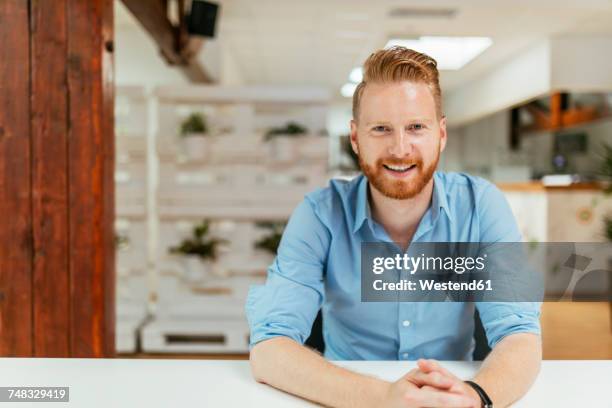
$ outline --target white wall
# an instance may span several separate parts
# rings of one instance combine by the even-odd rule
[[[550,41],[544,41],[513,57],[492,71],[478,79],[465,84],[459,87],[445,96],[444,110],[451,124],[461,125],[483,117],[544,94],[550,90]]]
[[[576,92],[601,92],[612,91],[612,36],[594,35],[586,35],[560,36],[552,39],[551,56],[551,88],[558,90],[570,90]]]

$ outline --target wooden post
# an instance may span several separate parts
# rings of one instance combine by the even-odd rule
[[[30,66],[29,43],[28,3],[20,0],[0,0],[0,354],[6,356],[31,356],[33,351],[32,332],[32,267],[33,259],[31,201],[30,112],[30,99],[29,76]]]
[[[551,95],[550,100],[550,125],[553,130],[559,129],[562,125],[563,110],[562,109],[562,95],[560,92],[556,92]]]
[[[45,1],[3,0],[0,4],[0,196],[0,262],[0,355],[60,357],[101,357],[114,355],[114,196],[113,41],[112,0],[63,0]]]

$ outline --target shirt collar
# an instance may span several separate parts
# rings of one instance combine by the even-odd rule
[[[368,196],[368,179],[363,175],[361,175],[357,187],[355,214],[353,230],[355,234],[362,226],[366,220],[371,220],[371,211]],[[438,172],[434,172],[434,182],[431,207],[432,211],[432,219],[436,221],[441,210],[445,212],[450,221],[452,221],[451,213],[445,191],[443,179]]]

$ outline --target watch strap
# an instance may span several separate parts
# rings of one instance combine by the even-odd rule
[[[480,387],[477,383],[467,380],[469,381],[465,381],[465,383],[472,387],[477,393],[480,397],[482,403],[482,407],[485,408],[493,408],[493,404],[490,398],[487,394],[482,387]]]

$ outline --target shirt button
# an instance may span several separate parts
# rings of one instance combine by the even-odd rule
[[[410,321],[408,320],[404,320],[402,324],[403,324],[404,327],[408,327],[410,325]]]
[[[408,360],[409,354],[407,353],[403,353],[402,356],[403,359]]]

